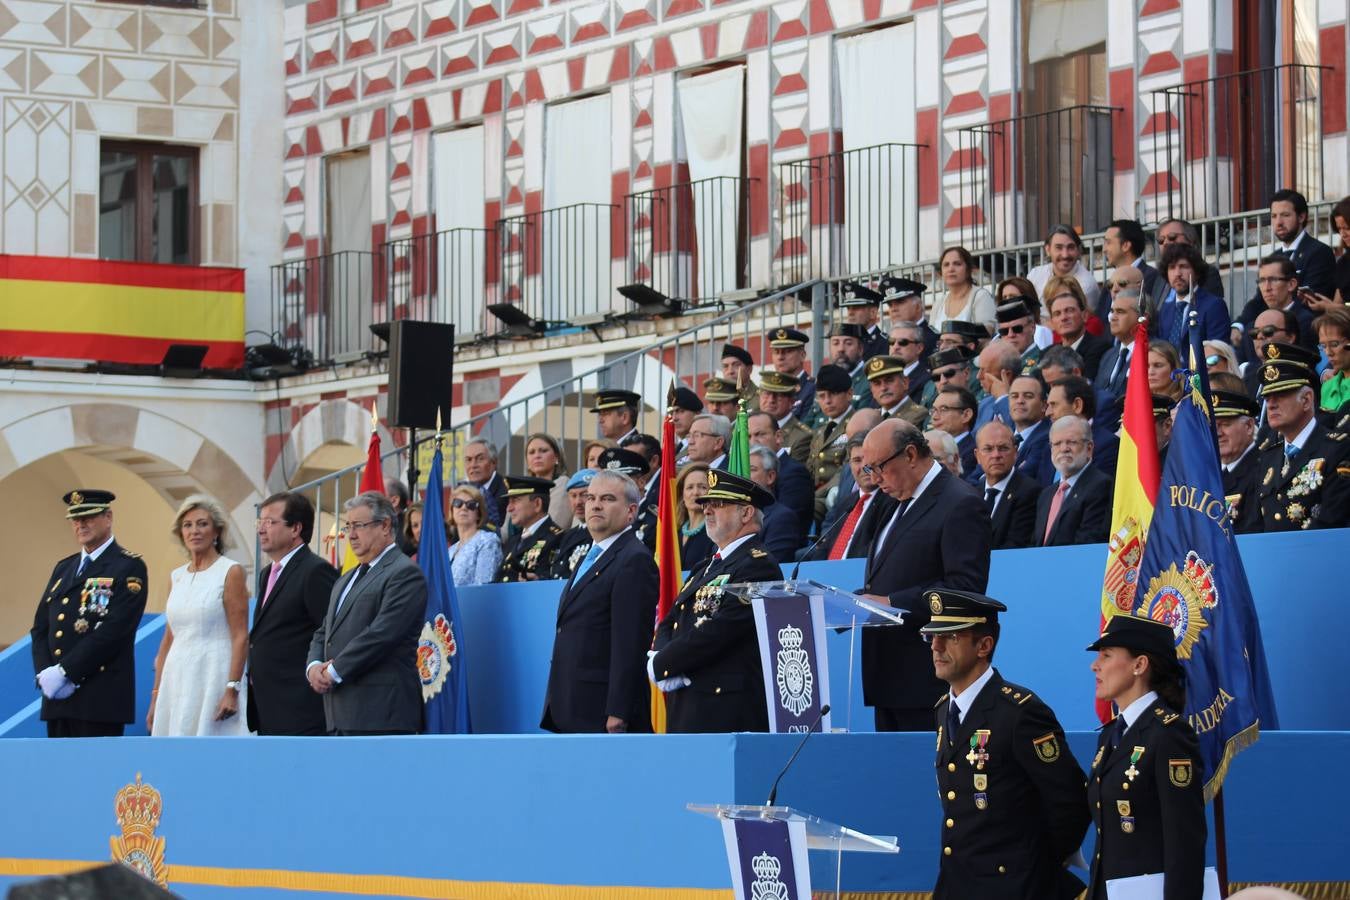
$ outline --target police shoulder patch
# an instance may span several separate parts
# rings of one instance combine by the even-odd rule
[[[1185,788],[1190,786],[1193,774],[1192,761],[1188,758],[1171,758],[1168,763],[1169,775],[1169,781],[1178,788]]]
[[[1056,734],[1052,732],[1033,740],[1033,745],[1037,758],[1046,763],[1054,763],[1060,756],[1060,750]]]

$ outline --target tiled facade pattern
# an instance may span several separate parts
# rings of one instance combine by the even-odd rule
[[[242,35],[234,0],[210,0],[202,10],[175,10],[130,4],[65,0],[8,0],[0,5],[0,169],[5,174],[0,199],[0,253],[95,257],[98,251],[99,142],[103,139],[153,140],[199,147],[201,259],[207,265],[237,264],[239,58]]]

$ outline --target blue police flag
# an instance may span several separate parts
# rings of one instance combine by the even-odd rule
[[[1186,717],[1199,738],[1205,780],[1205,800],[1211,800],[1221,785],[1233,756],[1256,740],[1261,727],[1279,728],[1259,627],[1249,584],[1235,541],[1204,400],[1194,382],[1179,403],[1155,509],[1139,574],[1140,594],[1132,613],[1167,623],[1174,631],[1177,654],[1186,675]]]
[[[425,706],[424,731],[428,733],[467,733],[471,731],[464,651],[461,642],[462,630],[455,587],[449,561],[443,511],[442,453],[438,440],[431,465],[426,491],[417,561],[427,581],[428,593],[426,617],[417,649],[417,663]]]

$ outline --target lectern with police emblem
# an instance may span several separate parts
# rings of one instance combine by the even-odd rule
[[[719,585],[718,589],[752,606],[757,633],[771,733],[802,733],[810,731],[851,730],[852,686],[850,679],[844,728],[834,728],[829,709],[831,704],[826,629],[848,630],[852,636],[862,627],[887,627],[903,624],[903,611],[877,605],[850,592],[809,580],[789,580]],[[854,642],[850,641],[850,655],[854,654]]]

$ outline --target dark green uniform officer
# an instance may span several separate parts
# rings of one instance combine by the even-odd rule
[[[841,297],[839,305],[850,318],[850,321],[861,326],[863,333],[863,358],[867,359],[887,352],[889,348],[887,334],[878,326],[879,310],[883,298],[880,292],[858,282],[848,281],[841,284]]]
[[[920,630],[932,644],[935,673],[952,687],[937,703],[937,782],[943,817],[938,877],[933,900],[1050,900],[1076,897],[1084,886],[1064,866],[1079,848],[1088,824],[1083,774],[1051,709],[1025,687],[1005,681],[990,664],[999,638],[998,614],[1007,610],[1003,603],[980,594],[950,590],[933,590],[924,595],[932,618]]]
[[[134,639],[146,604],[147,570],[141,556],[120,546],[113,537],[111,504],[116,497],[110,491],[73,490],[62,497],[82,551],[56,563],[37,608],[31,633],[31,650],[38,689],[43,693],[41,716],[51,737],[120,736],[135,717]]]
[[[929,416],[927,408],[908,397],[908,380],[904,373],[906,364],[897,357],[883,355],[874,357],[867,361],[865,368],[875,405],[882,410],[883,419],[899,418],[908,421],[922,431],[926,428]]]
[[[818,489],[832,481],[848,459],[847,441],[847,424],[854,411],[851,403],[845,399],[851,395],[852,386],[848,374],[837,365],[822,366],[818,378],[818,409],[823,404],[829,411],[822,410],[820,423],[814,431],[809,453],[808,468],[812,476],[814,487]],[[828,413],[834,413],[833,419]]]
[[[749,505],[761,510],[775,500],[768,491],[748,480],[714,468],[707,473],[708,492],[698,500],[708,518],[708,533],[718,545],[718,552],[698,571],[694,571],[656,631],[648,674],[665,692],[668,729],[670,733],[768,731],[768,713],[752,606],[723,590],[724,584],[776,580],[783,577],[778,563],[760,540],[759,528],[744,512]]]
[[[734,344],[728,343],[723,346],[721,359],[723,378],[737,388],[737,399],[744,402],[748,413],[758,411],[757,404],[759,389],[752,376],[754,365],[753,357],[748,351]]]
[[[709,377],[704,382],[704,395],[705,409],[708,414],[722,415],[734,423],[739,410],[739,397],[735,383],[719,376]],[[747,407],[747,414],[751,411]]]
[[[789,456],[805,466],[809,459],[813,432],[799,421],[791,411],[792,405],[799,390],[799,379],[795,376],[766,370],[760,377],[760,411],[771,414],[777,422],[781,446],[788,450]]]
[[[1280,357],[1262,362],[1260,391],[1267,404],[1267,421],[1273,432],[1263,445],[1260,460],[1260,480],[1251,503],[1240,513],[1239,530],[1268,532],[1343,527],[1350,524],[1350,440],[1345,432],[1330,430],[1317,417],[1316,371],[1300,362]]]
[[[1164,875],[1163,900],[1195,900],[1202,896],[1207,829],[1204,808],[1203,778],[1196,735],[1183,716],[1184,689],[1171,626],[1142,617],[1121,614],[1110,617],[1100,638],[1086,649],[1099,652],[1093,666],[1099,700],[1112,700],[1122,712],[1102,730],[1088,779],[1088,806],[1096,831],[1096,846],[1091,866],[1090,900],[1107,900],[1106,881],[1155,873]]]
[[[550,577],[564,530],[545,514],[554,482],[550,479],[520,476],[507,476],[505,480],[507,488],[508,517],[518,530],[503,542],[503,555],[496,578],[497,582],[512,582],[546,579]],[[534,513],[545,513],[541,518],[535,518]]]

